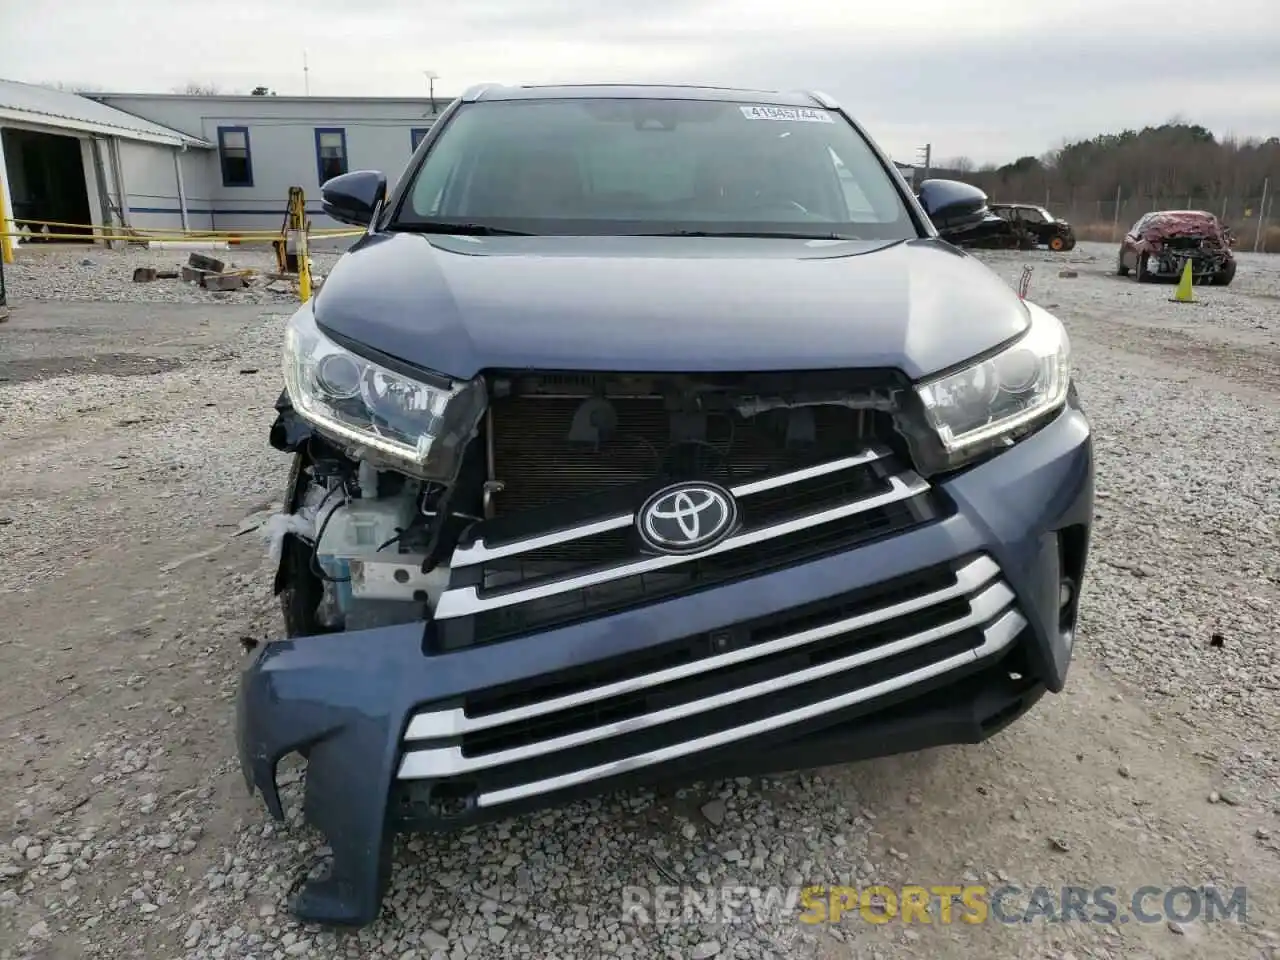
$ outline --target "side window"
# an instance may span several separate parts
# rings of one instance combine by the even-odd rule
[[[217,134],[223,187],[253,187],[253,176],[248,127],[218,127]]]
[[[425,136],[426,136],[430,128],[414,128],[410,130],[411,136],[411,150],[416,150]]]
[[[1007,221],[1011,221],[1014,217],[1014,209],[1007,207],[999,207],[993,208],[993,212],[999,217]]]
[[[1030,207],[1020,207],[1018,210],[1021,219],[1031,223],[1040,223],[1044,222],[1044,218],[1036,208]]]
[[[1138,235],[1141,231],[1149,219],[1151,215],[1143,215],[1133,226],[1129,232],[1132,235]]]
[[[315,132],[318,175],[319,183],[322,185],[328,180],[348,172],[347,148],[345,130],[341,128],[317,128]]]

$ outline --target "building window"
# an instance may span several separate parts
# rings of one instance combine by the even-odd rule
[[[348,163],[345,130],[341,128],[317,128],[315,132],[319,182],[322,186],[327,180],[345,174],[348,170]]]
[[[413,128],[411,131],[411,150],[416,150],[429,131],[429,128]]]
[[[217,134],[223,187],[253,187],[253,174],[248,127],[218,127]]]

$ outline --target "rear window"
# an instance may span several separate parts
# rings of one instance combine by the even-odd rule
[[[532,233],[623,234],[665,232],[778,232],[876,239],[914,237],[917,231],[891,175],[856,129],[837,112],[718,101],[638,99],[586,99],[473,103],[460,107],[417,170],[398,218],[401,223],[461,220]]]

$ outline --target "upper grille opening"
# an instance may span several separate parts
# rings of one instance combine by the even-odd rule
[[[757,378],[725,377],[723,383],[706,384],[691,377],[572,374],[543,374],[514,379],[490,401],[494,474],[505,486],[496,499],[498,515],[508,515],[625,487],[645,488],[659,482],[701,478],[727,485],[837,459],[871,443],[897,443],[888,409],[894,387],[885,379],[837,380],[814,373],[812,381],[763,376]],[[803,399],[879,404],[883,409],[854,408],[828,403],[806,406],[779,407],[783,397],[791,404]]]
[[[459,541],[429,643],[439,649],[453,649],[559,627],[784,568],[902,532],[940,517],[948,508],[909,467],[893,423],[900,386],[893,376],[868,372],[832,371],[791,375],[489,374],[491,402],[485,437],[493,478],[501,482],[494,517],[472,524]],[[673,560],[641,542],[633,523],[645,500],[664,485],[682,480],[716,481],[737,497],[738,519],[731,536],[709,551]]]

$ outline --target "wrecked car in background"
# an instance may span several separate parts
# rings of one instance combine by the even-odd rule
[[[1235,242],[1230,232],[1213,213],[1205,211],[1172,210],[1148,213],[1138,220],[1120,243],[1116,271],[1119,276],[1127,276],[1133,270],[1138,281],[1177,280],[1184,273],[1184,264],[1190,262],[1194,281],[1228,286],[1235,276],[1236,262],[1232,248]]]
[[[276,818],[284,815],[275,771],[286,754],[307,758],[303,816],[329,840],[330,871],[303,882],[291,907],[308,922],[365,925],[378,915],[397,831],[448,831],[628,785],[796,770],[992,736],[1068,681],[1093,514],[1093,442],[1071,378],[1070,340],[1060,321],[936,233],[984,218],[985,195],[961,182],[924,181],[918,201],[862,128],[825,95],[665,86],[482,87],[453,102],[431,128],[390,193],[382,173],[355,170],[323,184],[324,211],[366,230],[287,325],[274,445],[294,458],[285,511],[270,518],[287,638],[257,645],[243,668],[236,733],[242,771]]]
[[[1030,250],[1035,249],[1038,243],[1036,236],[1021,220],[998,214],[983,191],[969,184],[962,185],[972,193],[976,207],[972,215],[960,220],[935,224],[940,237],[957,246],[976,249],[1007,249]]]
[[[1013,250],[1033,250],[1038,246],[1035,236],[1019,222],[1007,220],[989,211],[982,220],[970,226],[944,232],[942,237],[957,246],[974,249]]]
[[[1032,236],[1038,245],[1045,246],[1056,252],[1064,252],[1073,249],[1077,243],[1073,229],[1068,221],[1056,217],[1043,206],[1023,203],[990,203],[989,208],[991,212],[1002,219],[1019,224],[1024,231]]]

